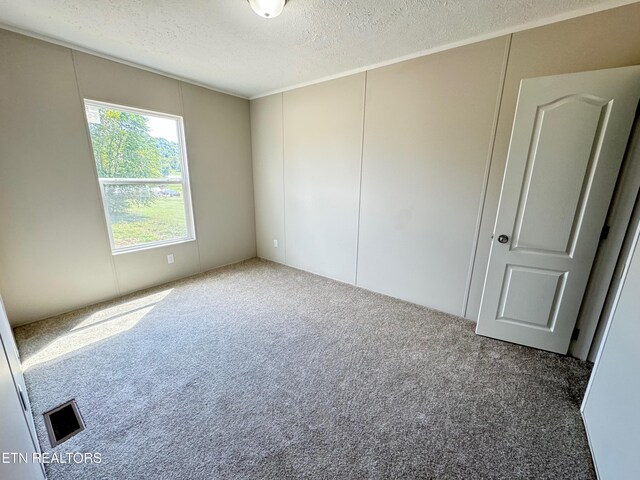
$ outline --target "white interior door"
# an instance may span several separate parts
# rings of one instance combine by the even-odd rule
[[[640,382],[638,382],[638,366],[640,362],[640,323],[637,318],[640,307],[640,251],[637,245],[640,234],[640,228],[636,227],[633,249],[624,271],[624,277],[617,295],[612,317],[609,322],[601,350],[598,355],[581,409],[599,480],[637,479],[640,475],[640,411],[638,407],[640,396]]]
[[[32,434],[34,441],[34,445],[39,452],[39,447],[37,439],[35,425],[31,411],[31,407],[28,396],[25,381],[22,372],[22,368],[18,349],[14,339],[12,329],[9,323],[1,296],[0,298],[0,338],[4,346],[9,368],[13,376],[16,387],[21,393],[23,401],[25,405],[25,410],[24,415]]]
[[[640,93],[640,66],[522,80],[518,101],[477,328],[477,334],[565,354],[568,348],[628,139]]]
[[[7,456],[0,463],[0,479],[44,480],[45,476],[43,465],[38,462],[34,462],[33,454],[40,452],[36,436],[32,418],[13,335],[5,314],[3,304],[0,298],[0,454]],[[18,459],[17,453],[23,454],[23,459]]]

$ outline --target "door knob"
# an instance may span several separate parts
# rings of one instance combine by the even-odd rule
[[[500,234],[498,238],[498,242],[502,244],[506,244],[509,240],[509,238],[507,235],[503,234]]]

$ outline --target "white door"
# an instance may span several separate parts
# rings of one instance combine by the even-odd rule
[[[4,455],[0,465],[0,478],[6,479],[43,480],[45,476],[42,464],[34,460],[33,455],[40,451],[33,426],[33,420],[29,406],[12,332],[5,315],[1,299],[0,300],[0,454]],[[21,458],[16,454],[22,454]]]
[[[581,409],[599,480],[612,480],[637,479],[640,474],[640,386],[637,369],[640,362],[640,323],[638,319],[640,303],[640,249],[637,245],[640,234],[640,228],[637,228],[634,239],[635,246],[625,269],[625,277],[622,282],[600,352],[599,352]]]
[[[640,93],[640,66],[522,80],[520,90],[477,328],[478,334],[564,354],[568,348],[630,132]]]
[[[0,298],[0,339],[3,343],[9,367],[12,373],[15,385],[19,392],[25,405],[25,416],[34,440],[34,446],[39,450],[35,427],[25,382],[22,372],[22,368],[18,349],[14,339],[12,329],[9,323],[1,296]]]

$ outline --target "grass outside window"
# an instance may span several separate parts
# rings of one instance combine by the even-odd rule
[[[85,101],[87,119],[113,253],[152,246],[194,239],[193,217],[190,197],[182,121],[181,117],[90,101]]]

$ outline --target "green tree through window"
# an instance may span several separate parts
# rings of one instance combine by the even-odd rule
[[[87,101],[87,116],[95,161],[109,223],[114,250],[152,243],[160,243],[193,236],[187,220],[191,214],[191,206],[185,201],[186,183],[183,172],[182,150],[177,133],[179,124],[177,117],[157,116]],[[152,123],[156,125],[158,131],[154,131]]]

